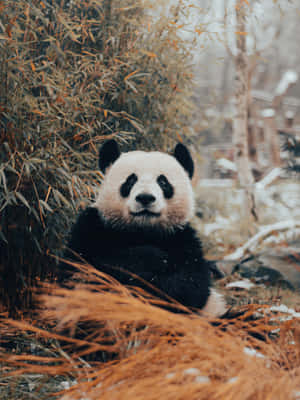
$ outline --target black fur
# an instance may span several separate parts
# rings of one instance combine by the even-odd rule
[[[193,178],[194,170],[194,163],[189,151],[188,150],[183,144],[179,143],[178,143],[175,148],[174,152],[174,156],[187,172],[191,180],[192,176]]]
[[[173,187],[168,180],[164,175],[160,175],[157,179],[157,182],[161,188],[163,192],[165,198],[168,199],[172,198],[174,194],[174,189]]]
[[[96,208],[88,207],[79,217],[71,233],[71,239],[69,243],[69,250],[66,256],[70,259],[83,259],[95,267],[119,280],[122,284],[142,287],[149,292],[149,287],[143,285],[142,281],[135,279],[129,274],[115,267],[119,267],[135,274],[185,306],[201,308],[205,305],[209,295],[210,279],[210,263],[204,259],[200,243],[193,228],[188,224],[182,229],[177,229],[172,233],[156,229],[141,227],[117,229],[106,222]],[[68,266],[62,264],[60,272],[61,279],[68,280],[71,272]],[[74,257],[74,252],[78,254],[79,258]]]
[[[117,143],[115,140],[109,140],[100,148],[99,155],[99,167],[102,172],[105,173],[107,168],[117,160],[121,154]]]
[[[137,181],[138,179],[138,177],[134,173],[130,175],[129,175],[125,182],[121,185],[120,189],[120,193],[123,198],[127,198],[129,195],[131,191],[131,190]]]

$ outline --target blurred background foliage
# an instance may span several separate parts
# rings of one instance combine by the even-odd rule
[[[36,278],[40,279],[52,273],[57,261],[49,255],[59,255],[73,217],[84,202],[92,198],[102,176],[96,170],[98,145],[107,138],[116,137],[126,148],[167,149],[171,142],[189,133],[188,121],[193,111],[191,99],[192,76],[190,46],[178,33],[178,21],[186,10],[180,3],[172,6],[165,15],[155,10],[155,2],[136,0],[0,0],[0,224],[0,273],[1,303],[12,312],[29,304],[31,300],[30,287]]]

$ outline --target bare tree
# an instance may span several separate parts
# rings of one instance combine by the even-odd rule
[[[248,153],[248,79],[249,73],[246,46],[246,21],[247,5],[245,1],[241,0],[236,0],[236,21],[237,27],[236,31],[237,39],[237,52],[234,60],[235,64],[235,102],[236,114],[233,123],[233,138],[235,161],[238,171],[238,176],[240,187],[244,189],[246,198],[245,207],[246,215],[250,222],[254,222],[257,218],[255,207],[255,202],[253,190],[254,184],[254,180],[250,165]]]

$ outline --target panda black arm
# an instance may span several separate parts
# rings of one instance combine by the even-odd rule
[[[183,269],[192,273],[201,270],[209,269],[209,263],[204,257],[202,249],[202,245],[200,240],[197,236],[196,231],[188,224],[183,230],[179,230],[170,240],[166,242],[167,246],[167,251],[172,262],[176,265],[179,270]]]
[[[174,271],[166,276],[166,279],[161,281],[161,289],[169,295],[186,306],[199,308],[203,307],[206,303],[210,293],[210,262],[205,259],[203,255],[201,243],[196,234],[193,228],[188,225],[184,230],[178,232],[172,240],[173,243],[169,243],[169,251],[168,249],[170,271]]]
[[[85,261],[92,264],[95,256],[99,253],[99,243],[101,243],[101,237],[104,230],[104,225],[102,220],[99,215],[98,211],[94,208],[88,207],[78,216],[77,220],[72,228],[69,241],[66,247],[63,258],[69,261]],[[72,267],[68,264],[63,262],[59,266],[58,275],[59,281],[64,281],[69,279],[74,271]]]
[[[98,212],[95,208],[88,207],[80,214],[78,218],[71,231],[70,239],[67,248],[71,250],[73,254],[75,253],[81,257],[88,262],[92,262],[93,256],[99,252],[99,243],[101,244],[101,235],[104,230],[104,225],[102,220]]]

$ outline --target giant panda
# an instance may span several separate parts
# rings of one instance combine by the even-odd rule
[[[98,269],[112,276],[124,285],[138,286],[166,300],[172,299],[188,308],[200,310],[213,315],[218,316],[225,312],[223,297],[210,287],[210,262],[204,259],[200,241],[190,223],[194,213],[194,197],[191,182],[194,170],[193,160],[187,148],[181,143],[177,144],[172,155],[156,151],[152,152],[136,151],[121,153],[116,141],[110,139],[99,150],[99,167],[104,176],[95,203],[84,210],[78,218],[71,232],[66,258],[84,260]],[[65,279],[71,279],[66,270],[60,272]]]

